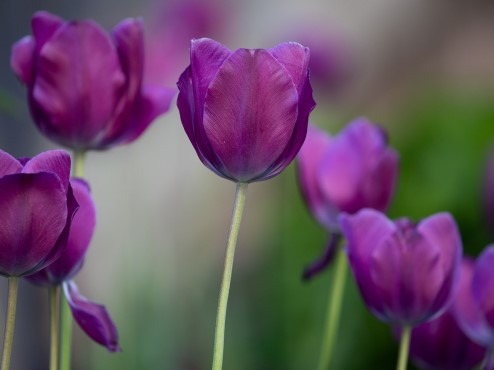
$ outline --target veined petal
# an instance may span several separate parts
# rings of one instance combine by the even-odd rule
[[[69,22],[58,30],[54,36],[40,50],[37,73],[32,97],[37,106],[49,119],[44,130],[51,137],[59,140],[66,145],[74,147],[86,147],[93,141],[97,141],[103,129],[112,116],[116,105],[121,96],[124,79],[116,51],[109,37],[102,28],[92,21]]]
[[[18,173],[22,171],[22,164],[17,159],[13,157],[8,153],[1,150],[0,151],[0,177],[10,174]]]
[[[67,197],[57,176],[52,173],[38,173],[36,174],[20,174],[8,175],[0,178],[0,210],[2,222],[0,224],[0,274],[6,276],[21,276],[27,273],[33,273],[32,269],[45,261],[55,247],[56,243],[62,232],[67,222]]]
[[[289,143],[296,123],[298,111],[298,94],[292,80],[286,71],[270,53],[261,49],[256,50],[238,49],[222,65],[209,87],[204,105],[204,129],[213,149],[232,178],[238,181],[249,181],[266,172]]]
[[[12,50],[10,63],[12,69],[16,75],[23,83],[27,85],[31,85],[33,81],[34,65],[34,55],[36,46],[33,37],[29,36],[24,37],[13,45]]]
[[[23,173],[35,173],[44,172],[53,173],[57,175],[62,186],[65,191],[67,190],[69,182],[71,165],[71,159],[69,154],[63,150],[49,150],[35,156],[27,162],[22,170]]]
[[[295,42],[287,42],[278,45],[273,48],[268,50],[286,69],[291,77],[299,93],[301,93],[307,78],[307,72],[309,61],[310,51],[309,53],[309,48],[303,46]]]
[[[92,339],[96,342],[105,347],[111,352],[117,352],[121,350],[118,344],[118,334],[117,329],[105,307],[89,300],[80,294],[74,282],[68,281],[63,284],[64,292],[72,312],[74,318],[84,332]]]

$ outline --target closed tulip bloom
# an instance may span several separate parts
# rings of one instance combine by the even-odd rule
[[[111,352],[119,351],[117,329],[105,307],[89,300],[80,294],[76,285],[71,279],[78,273],[82,266],[86,252],[90,244],[95,228],[96,212],[88,184],[80,179],[74,178],[70,180],[77,201],[80,207],[72,222],[66,248],[59,258],[39,272],[25,278],[34,284],[53,287],[63,283],[63,289],[75,320],[86,334],[95,341],[104,346]]]
[[[70,166],[71,162],[70,157],[66,152],[59,150],[55,150],[42,153],[32,158],[16,159],[5,152],[0,151],[0,275],[11,277],[18,277],[32,274],[42,269],[57,259],[66,247],[68,235],[73,215],[77,210],[78,206],[69,183]]]
[[[41,132],[57,143],[81,151],[96,149],[106,149],[136,140],[156,117],[168,109],[175,90],[142,84],[143,75],[144,53],[142,21],[128,18],[115,27],[111,36],[97,24],[90,20],[76,21],[65,21],[47,12],[37,12],[32,19],[33,36],[26,36],[13,46],[11,60],[12,69],[28,89],[28,99],[32,117]]]
[[[430,370],[473,370],[480,364],[485,356],[486,352],[485,348],[472,341],[461,329],[450,308],[444,314],[433,320],[422,324],[413,329],[411,338],[410,349],[410,354],[414,361],[421,369]],[[461,299],[458,294],[454,300]]]
[[[298,43],[283,43],[271,49],[240,49],[232,51],[221,44],[210,39],[192,40],[190,54],[190,65],[182,74],[178,82],[179,94],[177,103],[184,128],[201,161],[211,170],[217,174],[232,181],[245,183],[265,180],[277,175],[290,163],[298,152],[306,136],[309,114],[315,106],[308,74],[309,50]]]
[[[488,348],[492,351],[494,350],[494,245],[491,245],[481,254],[475,262],[470,260],[464,262],[462,268],[462,277],[459,292],[463,299],[455,301],[454,308],[459,322],[464,331],[476,342]]]
[[[370,209],[364,209],[354,215],[343,214],[339,217],[343,234],[348,241],[348,256],[351,267],[362,296],[369,309],[382,321],[408,326],[414,326],[431,319],[443,312],[450,302],[457,285],[462,249],[461,239],[454,219],[447,213],[439,213],[422,220],[416,226],[409,219],[400,219],[393,222],[380,212]]]

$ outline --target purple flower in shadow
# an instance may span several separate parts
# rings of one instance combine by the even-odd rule
[[[12,48],[11,63],[12,69],[28,90],[28,100],[32,117],[37,126],[48,138],[60,144],[77,150],[104,149],[131,142],[138,138],[156,117],[169,109],[175,90],[151,85],[143,85],[144,49],[142,22],[137,19],[126,19],[115,27],[111,36],[97,24],[90,20],[76,21],[65,21],[47,12],[36,12],[32,19],[33,36],[27,36],[18,41]]]
[[[190,55],[190,64],[180,77],[178,82],[179,94],[177,102],[183,126],[193,146],[204,165],[218,175],[236,182],[251,182],[265,180],[277,175],[293,160],[305,140],[309,114],[315,106],[308,74],[309,50],[298,43],[284,43],[270,49],[240,49],[232,51],[221,44],[210,39],[192,40]]]
[[[40,154],[32,158],[16,159],[5,152],[0,152],[0,275],[20,277],[32,274],[42,269],[57,259],[66,248],[68,235],[72,220],[78,206],[69,182],[71,158],[65,151],[57,150],[51,150]]]
[[[337,217],[342,212],[352,214],[364,208],[371,208],[381,211],[385,211],[390,203],[394,191],[398,170],[398,154],[388,146],[387,136],[382,129],[363,118],[359,118],[347,125],[339,135],[332,137],[325,132],[313,126],[309,126],[307,137],[297,158],[298,180],[303,197],[314,218],[330,233],[329,241],[322,257],[304,270],[304,277],[309,278],[321,271],[331,262],[340,232]]]
[[[422,220],[416,226],[406,219],[391,221],[383,213],[370,209],[364,209],[354,215],[341,214],[340,221],[342,232],[348,243],[347,250],[350,265],[362,296],[367,306],[376,317],[385,322],[402,325],[415,326],[439,315],[447,308],[457,287],[462,251],[461,239],[454,219],[447,213],[438,213]]]
[[[56,286],[62,284],[65,295],[71,309],[74,318],[84,332],[96,342],[104,346],[111,352],[119,351],[117,330],[109,314],[104,306],[88,300],[79,293],[76,285],[71,279],[76,275],[83,265],[84,257],[94,232],[96,216],[94,203],[91,197],[89,187],[86,182],[80,179],[72,178],[71,182],[75,197],[80,205],[80,209],[73,220],[68,239],[67,247],[61,256],[50,265],[35,274],[25,277],[29,281],[37,285],[50,286]]]

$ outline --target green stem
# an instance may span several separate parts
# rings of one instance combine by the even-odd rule
[[[5,330],[4,339],[2,360],[1,365],[1,370],[9,370],[10,362],[13,340],[14,329],[15,323],[16,308],[17,300],[18,285],[19,277],[9,277],[8,282],[8,297],[7,312]]]
[[[227,243],[226,256],[222,281],[218,304],[216,324],[212,370],[221,370],[223,361],[224,343],[225,324],[227,305],[232,272],[234,258],[235,248],[237,240],[245,201],[248,183],[237,183],[234,207],[229,235]]]
[[[59,313],[59,300],[60,284],[55,287],[50,287],[49,290],[50,317],[50,370],[58,370],[58,361],[59,339],[60,322]]]
[[[71,354],[72,332],[72,314],[66,298],[64,294],[61,294],[60,305],[61,340],[60,343],[60,370],[70,370],[71,360]]]
[[[73,153],[73,176],[82,178],[83,176],[84,178],[84,168],[86,152],[84,151],[75,150]]]
[[[399,357],[397,366],[397,370],[406,370],[407,366],[409,349],[410,344],[411,332],[411,327],[409,326],[405,326],[402,328],[401,339],[401,340],[399,352]]]
[[[338,330],[345,286],[348,265],[346,259],[346,255],[343,247],[339,246],[336,253],[335,270],[333,277],[331,290],[328,302],[328,307],[326,319],[325,330],[321,348],[318,370],[325,370],[329,369],[331,362],[336,335]]]

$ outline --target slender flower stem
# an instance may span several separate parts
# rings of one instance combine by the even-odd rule
[[[60,294],[60,360],[60,370],[70,370],[71,360],[72,328],[72,314],[66,298],[64,294]],[[73,176],[79,177],[83,177],[84,175],[85,152],[76,150],[73,154]]]
[[[59,304],[60,284],[55,287],[50,287],[49,290],[50,316],[50,370],[58,370],[58,361],[59,339],[60,322],[59,313]]]
[[[234,207],[233,212],[230,230],[227,243],[226,256],[224,269],[218,305],[217,313],[212,370],[221,370],[223,361],[225,324],[228,298],[232,272],[234,258],[235,248],[237,240],[245,201],[248,183],[237,183]]]
[[[318,370],[325,370],[329,369],[331,363],[335,340],[339,324],[345,286],[348,265],[346,259],[346,255],[343,247],[341,245],[337,248],[335,266],[335,271],[333,277],[331,290],[328,302],[328,307],[326,319],[325,330],[321,348]]]
[[[8,282],[8,297],[7,312],[5,330],[4,339],[2,360],[1,365],[1,370],[8,370],[10,365],[10,361],[12,348],[14,331],[16,310],[17,299],[18,285],[19,277],[9,277]]]
[[[399,353],[399,357],[397,366],[397,370],[406,370],[407,366],[409,349],[410,344],[411,332],[411,327],[409,326],[405,326],[402,328],[400,348]]]

